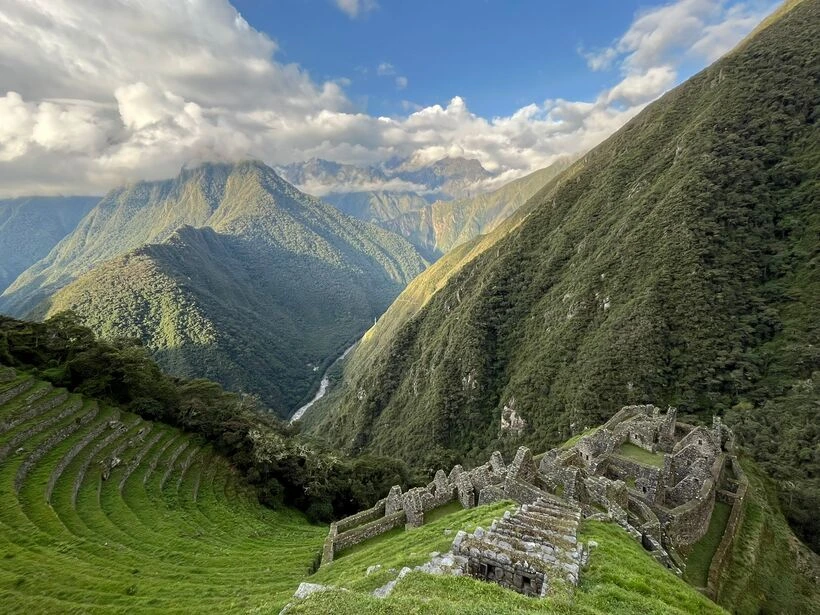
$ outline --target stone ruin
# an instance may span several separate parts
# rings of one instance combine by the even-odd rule
[[[462,531],[457,534],[452,547],[452,553],[465,559],[464,571],[474,577],[496,583],[526,595],[543,596],[551,589],[551,583],[565,582],[570,586],[577,585],[579,574],[588,553],[587,548],[577,540],[577,531],[581,516],[580,508],[556,498],[539,498],[532,504],[523,504],[515,513],[506,512],[502,519],[494,521],[488,531],[478,527],[472,535]]]
[[[447,473],[440,469],[428,485],[403,492],[398,485],[372,508],[332,524],[323,550],[322,565],[329,564],[341,550],[402,525],[408,529],[422,526],[427,512],[457,500],[465,509],[502,500],[518,501],[519,509],[494,522],[489,531],[478,528],[471,536],[459,531],[447,559],[446,574],[466,574],[502,585],[527,595],[542,596],[558,585],[571,587],[577,584],[589,551],[576,537],[580,518],[617,522],[664,566],[681,575],[686,563],[679,553],[701,538],[707,532],[716,498],[734,505],[742,502],[746,481],[733,454],[734,440],[731,432],[716,416],[710,429],[678,422],[674,407],[663,413],[653,405],[625,406],[602,426],[571,444],[546,451],[537,462],[528,448],[521,446],[508,467],[499,452],[494,452],[488,462],[468,471],[458,464]],[[421,569],[438,570],[435,560]]]

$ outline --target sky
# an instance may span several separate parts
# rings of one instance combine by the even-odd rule
[[[610,135],[649,103],[729,50],[777,6],[774,0],[446,0],[48,0],[4,0],[0,5],[0,194],[100,194],[126,181],[173,177],[181,166],[208,160],[260,159],[274,166],[316,157],[354,164],[374,164],[396,156],[413,158],[420,164],[449,156],[476,158],[503,182],[548,165],[561,155],[583,153]]]

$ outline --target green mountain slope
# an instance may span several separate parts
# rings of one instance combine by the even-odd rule
[[[469,198],[452,201],[438,201],[428,206],[380,221],[380,225],[405,237],[425,254],[435,258],[479,235],[492,231],[544,186],[549,181],[570,165],[570,159],[563,159],[545,168],[513,181],[494,191]]]
[[[409,212],[415,212],[427,207],[430,203],[421,196],[412,192],[374,191],[364,192],[334,193],[325,195],[323,199],[336,207],[344,213],[363,220],[376,223],[391,220]]]
[[[10,288],[8,305],[24,308],[59,284],[71,283],[45,299],[31,313],[40,319],[69,308],[98,333],[107,337],[136,337],[143,340],[166,370],[181,377],[207,376],[234,390],[257,394],[282,417],[307,397],[321,374],[319,368],[358,336],[426,264],[406,241],[378,227],[344,216],[332,207],[299,192],[262,164],[249,162],[236,165],[211,165],[183,174],[174,181],[139,185],[120,197],[112,195],[91,212],[81,226],[44,261],[30,271],[29,284]],[[164,239],[109,259],[116,247],[133,243],[132,229],[142,238]],[[184,226],[165,239],[167,229],[184,217],[198,221],[204,228]],[[73,272],[89,271],[72,281]],[[45,284],[32,290],[34,282]],[[151,218],[165,211],[165,217]]]
[[[794,2],[730,54],[660,99],[536,195],[511,222],[426,273],[411,287],[422,296],[407,309],[390,309],[351,358],[334,405],[315,421],[314,430],[350,451],[389,451],[422,466],[484,456],[496,446],[507,451],[522,443],[542,450],[602,420],[623,403],[651,401],[702,415],[727,413],[733,423],[749,422],[740,434],[756,430],[768,445],[751,451],[789,477],[807,497],[786,509],[793,522],[808,514],[819,466],[813,451],[818,446],[816,377],[820,367],[818,320],[813,306],[820,305],[818,258],[820,149],[818,67],[820,1]],[[501,431],[503,409],[526,421],[520,438]]]
[[[99,197],[87,196],[75,197],[24,197],[0,200],[0,292],[16,279],[22,272],[48,254],[55,245],[75,228],[85,214],[99,201]]]

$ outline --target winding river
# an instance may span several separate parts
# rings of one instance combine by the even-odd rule
[[[319,389],[312,400],[301,407],[294,413],[290,419],[290,423],[300,419],[311,406],[312,406],[326,394],[330,384],[329,373],[332,368],[340,361],[344,359],[353,349],[359,341],[358,339],[338,357],[334,361],[326,370],[321,380]]]

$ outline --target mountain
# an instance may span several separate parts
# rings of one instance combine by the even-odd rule
[[[383,165],[358,166],[314,158],[304,162],[294,163],[276,169],[285,179],[303,191],[320,196],[378,192],[399,193],[415,192],[419,195],[449,199],[466,197],[483,191],[480,183],[492,178],[494,174],[486,170],[478,160],[448,157],[430,163],[409,159],[392,160]]]
[[[382,226],[406,238],[429,258],[437,258],[454,247],[493,230],[529,199],[551,179],[570,165],[570,158],[560,160],[545,168],[513,181],[494,191],[467,198],[450,201],[440,201],[379,222]]]
[[[345,214],[367,221],[376,223],[385,226],[391,221],[405,214],[418,212],[428,207],[429,203],[424,197],[414,192],[403,192],[379,190],[377,191],[337,193],[326,194],[323,199],[336,207]]]
[[[258,394],[268,406],[284,417],[299,404],[319,381],[320,367],[351,343],[426,264],[408,242],[376,226],[346,216],[321,201],[301,193],[260,162],[245,162],[234,165],[210,164],[181,172],[175,180],[144,182],[111,192],[51,254],[20,277],[4,297],[6,309],[27,310],[35,318],[47,318],[62,310],[73,310],[96,332],[107,337],[134,337],[142,339],[165,369],[178,376],[212,378],[234,390]]]
[[[481,459],[495,448],[510,452],[521,443],[542,451],[601,421],[617,406],[651,401],[700,418],[722,414],[784,491],[785,510],[802,537],[820,549],[815,519],[820,503],[817,418],[820,329],[815,307],[820,304],[818,268],[820,145],[817,41],[820,36],[820,1],[789,3],[731,53],[658,100],[545,187],[495,232],[456,249],[415,281],[376,324],[350,358],[336,393],[307,420],[312,431],[347,451],[390,452],[420,467]]]
[[[318,195],[345,213],[366,221],[373,222],[406,238],[430,260],[434,260],[453,247],[492,230],[534,194],[550,179],[569,166],[571,159],[561,159],[548,167],[513,181],[491,192],[484,192],[484,182],[493,176],[476,160],[457,158],[446,158],[427,165],[419,164],[411,160],[394,160],[381,166],[359,167],[318,159],[292,164],[280,169],[284,177],[306,192]],[[431,203],[428,199],[440,197]]]
[[[86,196],[74,197],[23,197],[0,200],[0,291],[4,290],[20,273],[45,256],[64,237],[73,230],[85,214],[99,201],[99,197]]]
[[[390,169],[391,175],[412,183],[424,185],[453,198],[465,198],[482,191],[480,183],[493,177],[493,174],[486,170],[477,159],[453,158],[447,157],[429,164],[419,163],[411,159],[396,167]]]

